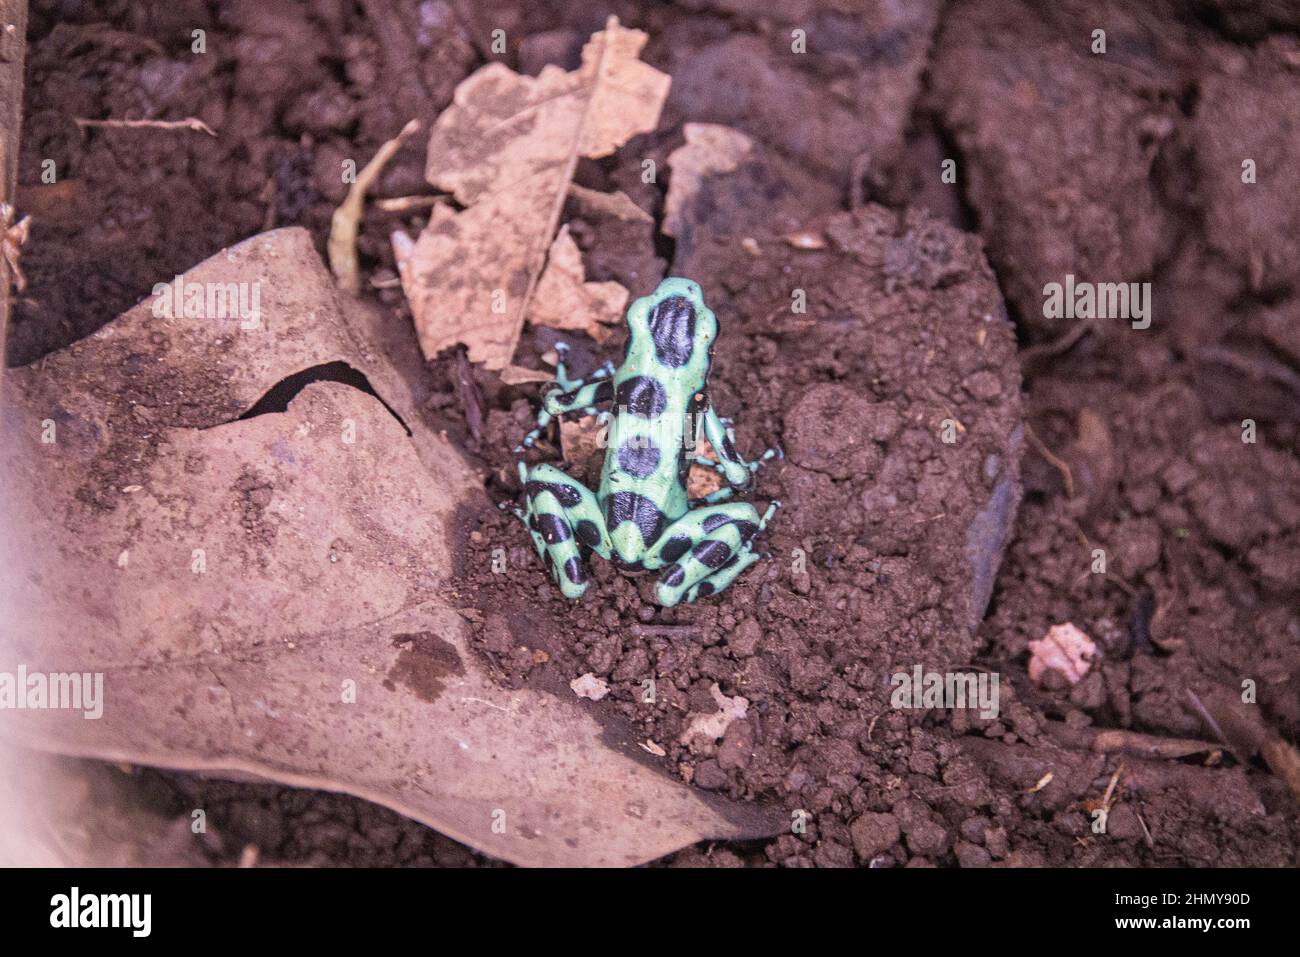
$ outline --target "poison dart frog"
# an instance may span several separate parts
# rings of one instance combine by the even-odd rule
[[[566,597],[577,600],[589,586],[582,559],[591,550],[629,574],[659,570],[655,597],[664,608],[722,591],[759,557],[752,545],[781,504],[774,501],[761,517],[750,502],[729,501],[737,491],[747,490],[760,463],[782,454],[770,449],[759,460],[747,464],[734,447],[729,421],[719,417],[709,399],[708,378],[719,323],[704,302],[699,284],[686,278],[668,278],[649,296],[636,300],[627,311],[628,335],[621,366],[607,363],[585,379],[569,379],[565,369],[566,345],[559,344],[556,382],[545,394],[536,427],[516,449],[526,506],[514,511],[528,529],[540,555]],[[599,487],[596,493],[550,463],[528,466],[521,457],[554,418],[573,411],[594,414],[600,405],[613,406],[600,416],[608,423],[607,449]],[[701,499],[689,499],[685,479],[692,464],[707,465],[722,474],[728,485]],[[695,442],[700,425],[719,462],[697,458]]]

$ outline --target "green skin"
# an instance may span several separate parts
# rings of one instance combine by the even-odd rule
[[[609,421],[608,446],[599,489],[595,493],[553,465],[518,463],[526,498],[525,508],[514,510],[527,527],[541,556],[566,597],[577,600],[589,586],[582,559],[586,548],[631,573],[661,570],[656,589],[657,600],[664,608],[722,591],[759,557],[752,544],[781,503],[773,502],[761,518],[752,504],[727,500],[750,485],[759,463],[780,454],[769,449],[758,462],[746,463],[734,450],[727,422],[718,416],[708,398],[707,382],[718,325],[715,314],[705,306],[699,284],[684,278],[667,278],[652,295],[634,301],[627,314],[629,333],[624,361],[616,370],[609,362],[584,380],[567,378],[562,343],[555,384],[546,394],[535,427],[517,451],[530,447],[554,417],[573,412],[595,413],[597,406],[614,405],[616,414],[602,413]],[[692,462],[709,466],[721,473],[729,484],[703,499],[690,500],[684,483]],[[692,422],[701,417],[705,436],[719,458],[717,463],[695,459]]]

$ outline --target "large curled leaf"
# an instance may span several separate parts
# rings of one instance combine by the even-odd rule
[[[381,803],[499,858],[534,865],[642,863],[705,837],[750,837],[774,828],[758,811],[724,805],[669,779],[625,736],[571,698],[495,686],[467,645],[464,621],[448,583],[463,531],[452,516],[482,505],[481,482],[446,439],[422,424],[419,358],[385,318],[359,309],[344,314],[306,232],[288,228],[253,238],[203,263],[184,276],[185,289],[247,283],[260,294],[259,321],[157,318],[148,299],[86,340],[10,374],[4,382],[2,475],[9,521],[0,548],[0,590],[10,638],[0,671],[103,673],[103,717],[89,720],[75,710],[0,710],[0,734],[26,746],[117,761],[251,775],[285,783],[347,792]]]

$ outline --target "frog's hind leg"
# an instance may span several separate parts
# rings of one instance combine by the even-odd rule
[[[722,591],[746,568],[760,558],[753,548],[753,540],[766,525],[780,504],[774,502],[761,518],[752,504],[743,501],[706,506],[688,513],[665,530],[651,557],[656,563],[665,565],[656,588],[657,598],[663,607],[671,607],[682,601],[692,602],[699,598]]]
[[[543,464],[529,468],[520,462],[520,476],[525,490],[525,508],[514,511],[528,529],[538,552],[565,596],[572,599],[580,598],[589,585],[583,562],[585,548],[608,558],[610,553],[609,537],[595,495],[583,485],[552,465]]]

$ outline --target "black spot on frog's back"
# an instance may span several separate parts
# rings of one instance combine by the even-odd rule
[[[634,492],[617,492],[608,496],[605,503],[607,529],[612,532],[623,522],[631,522],[637,526],[640,531],[643,542],[648,546],[656,542],[667,522],[666,516],[651,499]]]
[[[621,470],[636,478],[645,478],[653,473],[661,460],[661,450],[648,436],[637,436],[630,439],[619,448],[618,463]]]
[[[615,405],[625,409],[630,414],[652,419],[661,415],[666,407],[667,401],[664,386],[652,376],[633,376],[618,385],[615,396]]]
[[[667,366],[677,368],[689,363],[693,355],[695,343],[696,316],[693,304],[683,296],[672,296],[659,303],[651,313],[648,323],[658,361]]]

